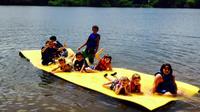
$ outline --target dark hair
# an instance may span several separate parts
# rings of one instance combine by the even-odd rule
[[[61,57],[57,60],[60,62],[62,61],[66,62],[65,58]]]
[[[112,59],[112,57],[107,54],[108,55],[104,55],[103,58],[106,59],[104,58],[109,58],[111,63]]]
[[[48,40],[44,43],[47,44],[51,41],[49,40]]]
[[[92,28],[95,28],[98,32],[99,28],[97,25],[96,25],[92,26]]]
[[[163,64],[160,69],[161,74],[165,74],[163,73],[163,69],[167,66],[169,67],[170,73],[168,73],[172,75],[173,71],[173,70],[170,64],[166,63],[167,64]]]
[[[56,36],[51,36],[49,39],[53,41],[56,41],[57,40]]]
[[[79,55],[83,56],[84,55],[80,52],[77,52],[76,55],[76,57]]]

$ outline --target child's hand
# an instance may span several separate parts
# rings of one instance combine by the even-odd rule
[[[127,95],[128,96],[132,96],[129,92]]]
[[[136,94],[140,95],[143,95],[145,93],[142,92],[140,92]]]
[[[84,70],[80,70],[81,73],[84,73]]]
[[[54,71],[49,72],[52,74],[53,74],[56,72]]]
[[[76,50],[80,51],[82,49],[80,47]]]

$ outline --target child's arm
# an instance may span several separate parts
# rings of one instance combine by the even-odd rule
[[[57,67],[53,69],[52,68],[52,72],[54,72],[59,68],[61,67],[59,66]]]
[[[45,46],[45,47],[41,49],[41,51],[42,53],[46,51],[46,49],[50,46],[46,45]]]
[[[85,65],[84,63],[80,71],[82,74],[84,71]]]
[[[129,91],[128,92],[128,87],[124,87],[125,89],[125,94],[127,95],[131,95]]]
[[[89,67],[87,67],[85,68],[86,72],[91,73],[95,73],[99,71],[93,69]]]
[[[83,45],[78,48],[78,51],[82,50],[80,49],[82,48],[87,44],[88,40],[87,38],[87,40]]]
[[[144,94],[141,90],[141,83],[140,85],[139,83],[138,94]]]
[[[156,75],[155,79],[154,80],[153,87],[151,91],[151,93],[155,93],[156,91],[156,89],[158,85],[162,80],[162,76],[160,75]]]
[[[122,88],[122,86],[120,86],[117,84],[115,90],[115,94],[116,92],[117,96]]]
[[[58,48],[57,52],[58,51],[62,51],[67,48],[67,45],[65,41],[64,44],[62,47]]]

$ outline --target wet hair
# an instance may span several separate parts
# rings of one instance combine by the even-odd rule
[[[165,64],[163,64],[160,69],[161,74],[165,74],[163,73],[163,69],[167,66],[168,66],[170,71],[169,75],[172,75],[173,71],[171,65],[167,63]]]
[[[103,56],[103,59],[108,58],[110,59],[110,64],[112,60],[112,57],[107,54]]]
[[[99,28],[97,25],[96,25],[93,25],[92,28],[95,28],[98,32]]]
[[[60,62],[62,61],[66,62],[65,59],[66,58],[61,57],[57,60]]]
[[[141,79],[140,75],[136,73],[134,75],[133,73],[131,80],[137,79]]]
[[[77,52],[75,56],[77,57],[79,55],[83,56],[84,55],[80,52]]]
[[[56,41],[57,40],[56,36],[51,36],[49,39],[53,41]]]

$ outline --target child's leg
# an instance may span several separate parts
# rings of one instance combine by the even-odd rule
[[[104,77],[111,82],[115,81],[117,78],[115,76],[115,79],[112,78],[107,75],[109,74],[105,74]]]
[[[89,60],[88,58],[85,58],[86,61],[89,66],[91,66],[92,65]]]
[[[115,75],[117,75],[117,72],[115,72],[110,75],[117,79],[119,78]]]
[[[102,86],[108,89],[111,89],[111,84],[114,82],[107,82],[109,83],[104,83]]]
[[[100,55],[103,53],[104,49],[102,48],[95,54],[95,58],[98,60],[102,59],[100,57]]]
[[[115,80],[107,76],[105,78],[110,81],[114,81]]]
[[[103,84],[103,87],[109,89],[110,89],[110,85],[107,85]]]

